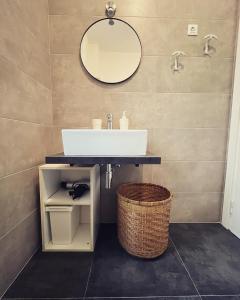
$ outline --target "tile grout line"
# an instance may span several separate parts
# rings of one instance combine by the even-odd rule
[[[188,298],[190,299],[195,298],[199,298],[199,296],[197,295],[189,295],[187,296],[137,296],[139,297],[135,296],[125,297],[126,296],[118,297],[117,296],[111,297],[86,297],[86,300],[89,299],[89,300],[92,299],[144,299],[142,300],[149,299],[156,299],[175,298],[179,299],[180,298],[184,298],[184,299]]]
[[[21,220],[18,222],[5,233],[1,236],[0,237],[0,242],[3,239],[8,235],[19,226],[24,222],[36,212],[38,211],[38,208],[36,208],[33,210]]]
[[[86,297],[85,299],[127,299],[143,299],[141,300],[150,299],[156,299],[177,298],[182,298],[186,299],[199,298],[199,296],[197,295],[190,295],[186,296],[148,296],[130,297]],[[52,299],[57,300],[80,300],[78,299],[84,300],[84,298],[83,297],[73,298],[51,298],[47,297],[49,298],[34,298],[34,300],[42,300],[44,299],[48,300]],[[232,295],[203,295],[201,296],[216,297],[224,297],[222,296],[233,297],[240,296],[240,294],[234,294]],[[2,300],[23,300],[23,298],[2,298]],[[30,299],[28,300],[33,300],[33,298],[24,298],[25,300]]]
[[[201,300],[202,298],[193,279],[192,279],[191,275],[184,262],[176,246],[171,237],[170,236],[170,241],[171,241],[176,251],[178,256],[179,256],[180,261],[185,269],[190,279],[191,280],[194,287],[197,292],[199,297],[200,297]]]
[[[70,52],[64,52],[64,49],[61,53],[58,48],[57,50],[53,49],[49,49],[51,50],[50,55],[53,55],[74,56],[75,52],[77,52],[78,48],[76,47],[70,48],[74,51]],[[146,54],[148,53],[144,54],[143,53],[142,57],[153,58],[165,58],[170,57],[170,55],[166,53],[160,54]],[[190,55],[184,57],[187,59],[204,59],[204,57],[203,56],[199,54],[200,55]],[[232,56],[219,56],[215,58],[217,59],[221,59],[226,61],[229,60],[234,60],[234,57]],[[54,52],[55,51],[57,52]]]
[[[17,119],[16,119],[9,117],[1,115],[0,114],[0,118],[6,120],[19,122],[24,123],[31,124],[43,127],[51,127],[51,124],[47,123],[41,123],[30,121],[23,120]]]
[[[39,165],[37,165],[29,168],[14,172],[15,173],[10,173],[1,177],[0,176],[0,181],[5,179],[9,177],[11,177],[15,175],[18,175],[22,173],[30,171],[36,168],[38,168]]]
[[[83,297],[84,300],[86,299],[86,296],[88,288],[91,275],[92,271],[93,264],[95,255],[95,249],[93,252],[93,255],[90,267],[87,281],[85,291]]]
[[[232,20],[232,17],[219,17],[211,18],[200,16],[196,17],[189,15],[181,17],[170,16],[152,15],[140,15],[142,14],[134,15],[135,14],[129,15],[125,14],[121,14],[117,17],[120,18],[135,18],[152,19],[171,20],[181,20],[186,21],[184,20],[201,21],[208,21],[212,22],[217,21],[228,21]],[[86,13],[68,13],[62,12],[64,13],[59,13],[49,12],[50,17],[54,16],[59,17],[65,16],[72,17],[85,17],[89,15]],[[103,14],[94,13],[91,17],[92,19],[95,18],[105,18],[105,15]]]

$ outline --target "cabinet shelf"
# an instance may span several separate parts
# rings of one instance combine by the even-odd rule
[[[69,194],[69,191],[64,189],[60,189],[50,197],[44,201],[45,205],[89,205],[91,204],[90,199],[90,192],[88,191],[79,198],[76,198],[74,201]]]

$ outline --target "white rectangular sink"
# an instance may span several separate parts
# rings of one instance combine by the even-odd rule
[[[132,156],[145,155],[147,148],[147,130],[109,130],[105,129],[101,130],[83,129],[62,129],[62,136],[64,151],[65,155],[87,155],[106,156]]]

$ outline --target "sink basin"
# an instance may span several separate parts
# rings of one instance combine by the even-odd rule
[[[111,156],[115,155],[120,156],[132,156],[145,155],[147,147],[147,130],[102,130],[80,129],[62,129],[62,136],[64,151],[64,155],[86,155],[107,156]]]

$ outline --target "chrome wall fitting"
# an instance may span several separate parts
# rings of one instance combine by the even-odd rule
[[[209,56],[210,56],[217,51],[216,50],[212,45],[211,47],[210,42],[213,40],[218,40],[218,37],[216,35],[212,34],[209,34],[207,35],[202,39],[205,40],[205,44],[203,49],[204,53],[204,55]]]
[[[180,57],[182,56],[186,56],[186,54],[182,51],[176,51],[172,53],[172,58],[173,56],[174,61],[171,67],[174,72],[178,72],[183,69],[184,69],[184,65],[179,62]]]
[[[110,1],[106,3],[106,8],[105,12],[107,17],[109,18],[113,18],[116,12],[116,4],[112,1]]]

